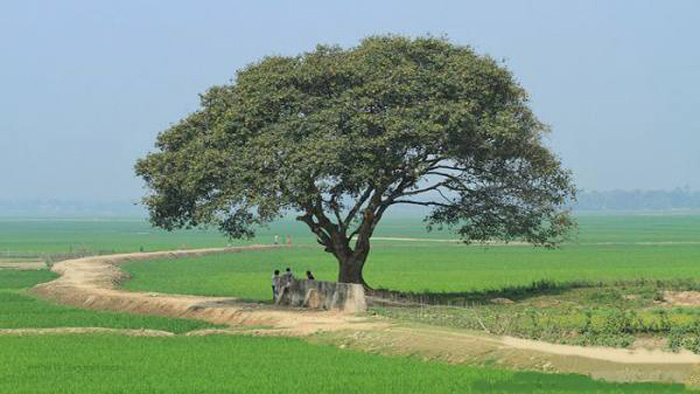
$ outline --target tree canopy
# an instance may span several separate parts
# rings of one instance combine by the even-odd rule
[[[554,246],[573,224],[565,204],[575,193],[570,174],[542,141],[548,129],[529,109],[527,93],[501,63],[444,39],[429,37],[374,36],[365,39],[357,47],[319,46],[313,51],[296,56],[271,56],[238,71],[232,83],[210,88],[201,98],[201,108],[157,136],[156,150],[137,162],[136,171],[151,190],[144,200],[154,224],[168,229],[213,224],[233,238],[254,236],[254,228],[294,211],[316,236],[320,243],[339,260],[339,281],[365,284],[361,271],[369,254],[371,234],[389,207],[400,203],[432,208],[426,219],[428,226],[446,226],[456,231],[466,242],[521,239],[539,245]]]

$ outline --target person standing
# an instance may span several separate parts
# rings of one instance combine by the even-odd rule
[[[280,275],[280,271],[275,269],[272,279],[272,280],[273,301],[277,301],[278,292],[280,285],[281,278]]]
[[[287,267],[283,276],[285,286],[287,286],[291,284],[294,277],[292,271],[290,267]]]

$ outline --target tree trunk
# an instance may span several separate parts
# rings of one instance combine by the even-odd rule
[[[337,256],[339,263],[339,271],[338,282],[347,283],[362,284],[364,287],[369,289],[369,285],[364,281],[363,275],[364,259],[359,259],[353,256],[341,257]]]

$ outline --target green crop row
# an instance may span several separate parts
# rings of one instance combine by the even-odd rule
[[[106,393],[134,394],[249,393],[284,394],[307,393],[435,393],[500,393],[505,394],[550,393],[686,393],[682,385],[604,383],[579,375],[553,375],[490,369],[420,361],[405,357],[387,357],[305,343],[299,340],[284,338],[225,337],[134,338],[109,336],[71,336],[45,337],[0,337],[0,392],[18,394],[99,394]]]
[[[565,246],[558,250],[545,250],[522,246],[496,247],[486,248],[456,244],[422,243],[387,244],[376,242],[366,265],[365,279],[374,287],[414,293],[466,293],[522,287],[543,280],[554,283],[647,280],[700,279],[697,263],[700,259],[700,246],[693,245],[577,246]],[[317,278],[324,280],[336,280],[337,263],[332,256],[317,247],[302,246],[291,249],[210,256],[184,259],[129,263],[124,267],[134,278],[125,284],[128,289],[171,293],[228,296],[255,299],[268,299],[268,280],[273,270],[291,267],[299,274],[311,269]]]
[[[112,312],[101,312],[65,306],[48,301],[39,299],[29,294],[23,289],[51,279],[55,276],[48,271],[29,271],[1,270],[0,275],[0,329],[75,327],[99,327],[129,329],[151,329],[179,333],[200,329],[218,327],[202,321],[189,319],[177,319],[154,316]]]
[[[107,253],[145,250],[149,251],[182,248],[224,246],[232,242],[213,229],[195,230],[182,230],[170,232],[152,228],[146,219],[22,219],[0,218],[0,258],[16,256],[20,257],[49,254],[92,253]],[[579,215],[579,229],[570,243],[591,246],[637,245],[641,243],[673,243],[700,246],[700,215],[696,214],[679,215]],[[375,232],[375,237],[442,239],[454,239],[455,235],[446,230],[427,232],[425,225],[419,217],[388,217],[381,222]],[[259,229],[255,239],[244,241],[235,241],[234,244],[257,243],[272,243],[276,234],[283,243],[289,236],[294,244],[315,245],[315,239],[303,223],[290,219],[284,219]],[[376,245],[392,242],[376,240]]]

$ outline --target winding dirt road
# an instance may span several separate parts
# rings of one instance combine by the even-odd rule
[[[233,326],[270,326],[275,327],[279,335],[303,336],[320,331],[331,331],[349,329],[361,329],[376,328],[376,323],[368,324],[365,318],[334,312],[329,312],[284,308],[261,304],[241,301],[234,298],[212,297],[135,292],[118,289],[118,285],[129,278],[118,266],[124,262],[163,259],[173,259],[219,253],[232,253],[246,251],[279,248],[278,246],[254,245],[241,247],[122,254],[90,257],[64,261],[54,264],[51,269],[61,276],[56,280],[35,286],[32,290],[33,294],[65,304],[91,309],[121,311],[173,317],[199,319],[218,324],[225,324]]]
[[[31,291],[36,295],[62,303],[85,308],[151,314],[172,317],[201,319],[209,322],[230,325],[232,330],[204,330],[191,335],[205,335],[227,333],[246,333],[258,335],[306,336],[310,342],[323,342],[386,354],[417,354],[429,359],[439,359],[451,362],[481,364],[486,362],[524,369],[588,374],[594,377],[620,381],[667,381],[700,384],[700,356],[686,351],[673,353],[656,350],[568,346],[515,338],[491,336],[483,333],[430,326],[408,325],[381,318],[348,315],[337,312],[302,310],[241,301],[233,298],[192,296],[124,291],[117,286],[129,278],[118,266],[123,263],[131,261],[189,257],[218,253],[231,253],[278,248],[278,246],[256,245],[242,247],[125,254],[92,257],[63,261],[50,268],[61,276],[56,280],[35,286]],[[168,333],[147,333],[153,335],[168,335]],[[272,327],[256,330],[256,326]],[[308,336],[315,333],[323,335]]]

